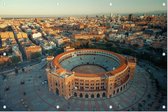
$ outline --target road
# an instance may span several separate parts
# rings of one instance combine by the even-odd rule
[[[1,68],[0,73],[0,75],[4,74],[9,73],[15,70],[15,67],[18,67],[16,68],[21,69],[25,67],[34,65],[41,62],[42,61],[32,61],[34,62],[30,61],[24,61],[24,62],[11,66],[6,68],[2,70]]]
[[[26,54],[23,47],[21,45],[19,41],[18,42],[17,34],[14,30],[12,26],[11,27],[11,28],[14,34],[14,37],[19,47],[20,52],[21,50],[23,61],[26,61],[27,60],[26,55]]]

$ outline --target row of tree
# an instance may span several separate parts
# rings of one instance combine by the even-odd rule
[[[95,42],[94,45],[91,41],[85,40],[79,40],[72,44],[73,47],[77,49],[88,48],[94,48],[107,50],[115,52],[121,54],[130,55],[135,57],[139,59],[147,60],[158,66],[163,68],[167,68],[167,60],[166,56],[158,55],[159,53],[162,54],[161,52],[163,52],[162,49],[147,48],[147,51],[146,52],[142,52],[136,51],[138,50],[133,47],[121,47],[116,43],[112,44],[114,43],[101,43]],[[154,55],[153,52],[157,53],[157,55]],[[149,49],[151,50],[148,50]]]

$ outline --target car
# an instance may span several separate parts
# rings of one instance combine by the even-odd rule
[[[43,80],[42,85],[44,85],[45,84]]]
[[[44,83],[47,84],[49,82],[46,80],[44,80]]]

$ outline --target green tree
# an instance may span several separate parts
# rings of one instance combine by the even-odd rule
[[[41,57],[41,53],[40,52],[36,52],[36,53],[31,54],[31,59],[36,59]]]
[[[20,62],[20,58],[17,56],[13,56],[11,59],[12,63],[16,64],[16,63]]]

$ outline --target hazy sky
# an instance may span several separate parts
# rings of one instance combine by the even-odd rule
[[[0,15],[80,15],[85,14],[83,15],[89,14],[110,13],[125,13],[144,12],[161,10],[166,10],[167,3],[166,0],[0,0]],[[165,7],[161,4],[166,3],[166,5]],[[110,6],[110,3],[112,3],[112,6]]]

